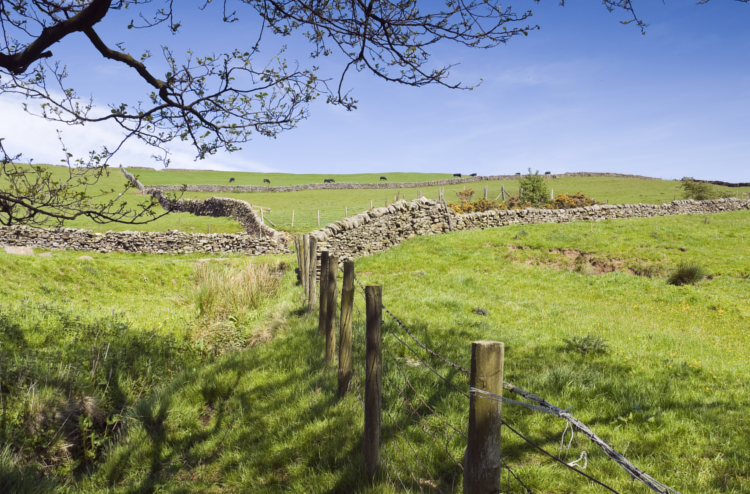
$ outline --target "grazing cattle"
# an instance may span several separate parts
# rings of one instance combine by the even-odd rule
[[[461,178],[463,176],[459,173],[456,173],[452,175],[455,177]]]
[[[263,183],[267,183],[269,184],[271,183],[269,179],[265,179],[264,178]]]
[[[381,176],[380,179],[381,181],[386,180],[387,182],[387,178],[385,176]]]
[[[229,179],[229,183],[231,183],[235,181],[235,177],[234,179],[233,177]]]
[[[474,177],[478,176],[477,175],[477,173],[473,173],[469,176]]]
[[[551,172],[550,171],[546,171],[545,174],[546,175],[551,175]]]
[[[335,180],[333,179],[324,179],[324,183],[335,183]]]
[[[520,173],[515,173],[516,176],[520,176],[522,174]]]

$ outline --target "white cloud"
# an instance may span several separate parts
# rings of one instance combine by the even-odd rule
[[[84,126],[70,126],[57,122],[52,122],[27,114],[21,106],[23,98],[4,95],[0,100],[0,135],[7,153],[14,155],[22,152],[22,161],[31,160],[36,163],[59,164],[64,157],[61,144],[56,130],[60,130],[63,142],[74,158],[87,156],[90,151],[100,151],[103,145],[113,150],[121,142],[123,134],[120,128],[114,123],[89,124]],[[273,168],[237,154],[233,155],[225,153],[210,157],[202,161],[195,161],[195,154],[190,146],[182,142],[175,142],[171,147],[171,168],[269,172],[275,171]],[[124,144],[111,160],[110,165],[161,167],[152,157],[156,150],[132,138]],[[33,110],[36,102],[31,101],[28,106]]]

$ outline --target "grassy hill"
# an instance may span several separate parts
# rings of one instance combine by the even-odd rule
[[[3,385],[6,414],[1,422],[5,450],[0,451],[0,487],[23,486],[17,492],[240,492],[381,493],[401,491],[399,477],[413,492],[461,492],[462,473],[448,455],[461,459],[466,440],[444,424],[465,432],[468,402],[432,374],[420,358],[465,391],[469,383],[463,375],[417,348],[414,355],[397,340],[410,337],[385,315],[383,452],[385,469],[372,486],[365,480],[361,438],[363,422],[357,381],[346,399],[336,399],[336,371],[323,366],[324,341],[317,335],[317,314],[305,314],[300,287],[294,287],[290,270],[283,275],[280,289],[258,310],[239,318],[222,303],[206,306],[205,263],[197,264],[194,256],[176,259],[133,255],[93,255],[94,261],[77,260],[75,253],[56,253],[52,259],[11,257],[0,253],[2,308],[0,339],[5,356]],[[383,301],[427,346],[467,368],[471,341],[487,339],[505,342],[505,379],[567,409],[640,468],[683,494],[750,492],[749,406],[750,338],[750,212],[582,223],[516,226],[411,239],[387,252],[356,261],[356,270],[363,285],[383,285]],[[43,370],[23,375],[20,356],[45,361],[43,351],[63,351],[78,340],[82,376],[88,376],[92,352],[110,338],[118,321],[128,328],[126,342],[141,352],[120,371],[127,407],[113,411],[106,426],[87,425],[84,413],[78,429],[95,441],[93,457],[78,449],[38,461],[58,427],[32,434],[34,404],[51,395]],[[505,430],[502,447],[514,472],[535,492],[602,493],[602,488],[552,462]],[[569,462],[588,451],[587,473],[622,492],[651,492],[631,479],[586,439],[577,434],[563,455]],[[504,419],[554,455],[559,451],[564,424],[556,418],[504,404]],[[664,277],[685,261],[702,264],[708,276],[695,285],[671,286]],[[355,343],[358,378],[362,378],[362,301],[357,294]],[[99,371],[84,390],[107,398],[106,371]],[[241,257],[207,268],[215,271],[246,269]],[[291,262],[290,255],[252,263]],[[59,375],[58,360],[52,359],[50,376]],[[18,333],[29,336],[18,349]],[[53,338],[31,338],[37,334],[59,335]],[[511,480],[511,492],[522,492]],[[405,388],[404,375],[414,388]]]
[[[352,215],[369,209],[371,204],[376,207],[392,202],[396,198],[416,199],[418,192],[431,199],[438,199],[438,186],[418,189],[315,190],[280,193],[243,193],[229,192],[222,195],[247,201],[256,206],[265,206],[273,211],[266,216],[275,229],[297,233],[312,231],[342,218],[347,214]],[[657,203],[682,198],[680,182],[672,181],[601,177],[571,177],[551,180],[547,184],[556,194],[581,192],[601,202],[618,203]],[[157,171],[130,169],[146,185],[167,184],[171,185],[190,184],[228,184],[229,177],[235,177],[237,185],[262,185],[263,178],[271,177],[272,185],[291,185],[305,183],[319,183],[329,175],[307,175],[193,171]],[[191,232],[234,233],[244,231],[239,223],[227,218],[196,217],[185,213],[169,215],[156,221],[142,225],[112,224],[100,227],[85,219],[66,222],[66,226],[77,228],[116,230],[164,231],[171,228]],[[452,178],[449,174],[386,173],[380,174],[330,175],[339,182],[376,183],[381,175],[386,175],[390,181],[416,182]],[[516,180],[469,183],[465,188],[473,188],[478,198],[483,194],[484,186],[488,186],[488,198],[493,199],[499,195],[503,186],[509,193],[517,193],[518,185]],[[122,191],[125,180],[118,169],[113,169],[93,190],[115,190],[111,197]],[[132,190],[121,199],[133,205],[144,199],[137,191]],[[447,201],[454,199],[457,192],[464,190],[464,185],[444,187]],[[187,192],[183,198],[204,199],[217,195],[213,193]],[[750,192],[750,188],[716,187],[735,195]],[[66,169],[60,167],[49,167],[56,176],[63,177]]]

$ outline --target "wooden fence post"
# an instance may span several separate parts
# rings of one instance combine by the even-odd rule
[[[294,236],[296,251],[297,251],[298,269],[299,274],[298,279],[304,290],[306,285],[305,278],[305,272],[303,246],[303,242],[302,235],[296,235]]]
[[[344,272],[341,296],[341,315],[340,326],[339,349],[338,388],[338,396],[343,397],[347,393],[352,373],[352,330],[354,287],[354,261],[346,261],[344,264]]]
[[[366,472],[371,480],[379,469],[380,461],[381,406],[382,378],[381,328],[382,324],[382,286],[367,286],[365,290],[366,302],[366,364],[364,438],[364,455]]]
[[[494,494],[500,492],[501,467],[500,428],[502,423],[501,402],[473,395],[470,399],[468,433],[468,442],[465,455],[463,494]],[[503,383],[504,343],[489,341],[477,341],[472,343],[470,387],[501,395]]]
[[[488,196],[488,186],[484,186],[484,199],[487,200]]]
[[[327,286],[328,277],[326,275],[328,268],[329,255],[328,251],[321,251],[320,278],[320,286],[319,293],[320,291],[319,306],[319,318],[318,335],[323,335],[325,330],[325,323],[327,315],[327,297],[328,293]]]
[[[326,297],[327,305],[327,311],[325,325],[325,334],[326,338],[325,353],[325,365],[329,366],[333,363],[335,351],[335,326],[337,302],[336,298],[338,265],[338,257],[329,255],[328,262],[328,269],[326,274],[327,278],[327,289],[328,293]],[[325,273],[321,273],[322,278]]]
[[[307,287],[308,291],[308,309],[311,313],[315,308],[316,296],[316,282],[317,260],[317,240],[314,236],[309,236],[309,248],[307,258],[306,260],[308,264],[307,267],[308,283]]]
[[[294,222],[295,210],[293,210],[292,215],[291,223],[291,227],[293,227],[294,226]]]
[[[306,295],[309,301],[310,293],[310,273],[311,265],[309,257],[310,257],[310,244],[312,237],[309,235],[303,235],[303,261],[305,264],[305,277],[306,275],[305,285]],[[313,268],[315,267],[315,263],[313,263]],[[314,280],[314,273],[313,278]],[[313,293],[314,296],[314,290]]]

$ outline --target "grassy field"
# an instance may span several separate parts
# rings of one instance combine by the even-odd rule
[[[353,215],[369,209],[371,204],[376,208],[391,202],[396,198],[415,199],[419,191],[430,199],[438,199],[438,187],[419,189],[317,190],[280,193],[240,193],[230,192],[222,195],[247,201],[256,206],[265,206],[273,211],[265,216],[276,229],[297,233],[312,231],[343,218],[346,214]],[[598,177],[552,179],[548,184],[555,194],[581,192],[601,202],[620,203],[656,203],[682,197],[679,182],[672,181]],[[287,185],[321,182],[323,175],[268,174],[200,171],[154,171],[131,169],[144,184],[228,184],[228,177],[234,176],[238,185],[262,185],[262,178],[271,177],[272,185]],[[66,226],[85,229],[160,231],[175,229],[191,232],[233,233],[244,231],[240,224],[228,218],[196,217],[186,213],[168,215],[156,221],[143,225],[112,224],[100,227],[85,219],[66,222]],[[380,175],[386,175],[391,182],[399,181],[410,182],[452,178],[447,174],[387,173],[383,174],[333,175],[340,182],[377,183]],[[475,190],[477,199],[483,194],[484,186],[488,186],[488,197],[493,200],[505,186],[507,192],[517,192],[518,182],[511,180],[502,182],[482,182],[465,186]],[[96,189],[122,191],[125,180],[118,169],[112,169],[108,178],[104,178]],[[465,189],[461,186],[445,186],[445,196],[448,201],[454,199],[456,193]],[[134,190],[123,196],[123,200],[135,205],[144,198]],[[216,193],[185,193],[184,198],[207,199]],[[716,187],[734,194],[750,192],[750,188]],[[56,175],[62,176],[65,171],[63,167],[50,167]]]
[[[505,379],[567,409],[648,474],[683,493],[750,493],[750,380],[750,212],[710,215],[605,221],[596,224],[532,225],[414,238],[389,251],[356,261],[357,276],[365,285],[383,285],[383,303],[434,350],[468,368],[471,341],[487,339],[505,342]],[[138,379],[125,409],[111,420],[122,425],[109,433],[89,463],[60,462],[53,468],[31,466],[42,452],[34,441],[0,452],[0,487],[24,486],[18,492],[309,492],[314,493],[395,492],[396,473],[413,492],[461,491],[461,471],[445,452],[460,460],[466,440],[446,428],[442,419],[464,432],[469,402],[430,373],[420,357],[465,391],[467,378],[418,349],[416,356],[395,338],[409,339],[386,315],[383,449],[395,467],[386,469],[372,486],[365,479],[361,444],[362,420],[358,379],[346,399],[336,399],[336,370],[323,367],[323,340],[317,336],[317,314],[305,314],[300,291],[287,271],[276,294],[244,324],[244,352],[205,351],[196,337],[200,321],[200,270],[193,257],[94,255],[94,261],[80,261],[70,252],[49,259],[0,256],[4,353],[12,351],[18,327],[37,346],[28,350],[60,350],[77,335],[87,347],[102,346],[95,321],[119,317],[136,342],[141,333],[150,346],[134,364]],[[603,489],[555,464],[504,430],[502,443],[509,465],[535,493],[598,493]],[[555,418],[505,404],[503,417],[515,428],[556,455],[565,424]],[[647,493],[582,436],[573,437],[567,462],[588,451],[587,473],[622,492]],[[29,426],[34,396],[28,382],[3,396],[17,414],[14,422],[2,419],[4,436]],[[708,276],[696,285],[671,286],[664,277],[685,260],[703,265]],[[357,294],[355,349],[361,379],[363,302]],[[236,316],[219,310],[206,330],[231,327]],[[62,326],[73,328],[63,337],[36,339],[32,335]],[[146,362],[159,362],[159,381],[147,379]],[[425,402],[403,387],[405,375]],[[3,391],[16,379],[17,368],[3,382]],[[256,262],[291,261],[290,255]],[[65,319],[42,307],[57,307]],[[523,492],[512,481],[510,492]],[[158,358],[168,348],[180,349]],[[437,445],[425,431],[435,433]]]

